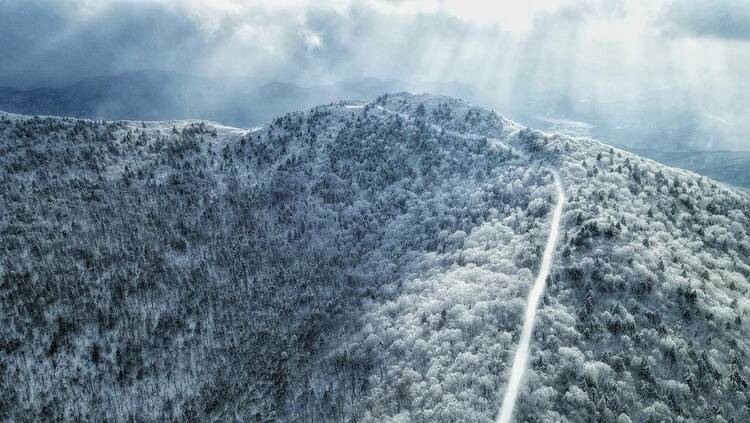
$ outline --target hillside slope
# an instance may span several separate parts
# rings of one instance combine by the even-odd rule
[[[158,420],[491,422],[497,415],[520,334],[527,295],[541,261],[556,195],[551,170],[558,170],[567,197],[553,269],[538,311],[527,375],[515,409],[517,421],[746,421],[749,417],[748,369],[750,248],[748,195],[690,173],[670,169],[594,141],[545,134],[522,128],[492,112],[444,97],[402,94],[381,97],[373,103],[347,102],[289,114],[251,131],[204,122],[103,122],[0,114],[0,231],[4,243],[0,260],[0,418],[8,420]]]

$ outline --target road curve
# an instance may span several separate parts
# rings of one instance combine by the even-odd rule
[[[559,175],[556,171],[551,170],[553,175],[558,196],[557,203],[554,210],[549,234],[540,269],[536,279],[528,295],[524,321],[520,340],[516,351],[510,376],[503,399],[499,414],[496,423],[510,423],[518,395],[522,385],[524,375],[527,365],[531,338],[534,329],[537,309],[546,284],[546,280],[549,275],[552,266],[555,249],[559,236],[563,208],[565,201],[565,195]]]

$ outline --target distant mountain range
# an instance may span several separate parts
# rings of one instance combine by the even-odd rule
[[[251,127],[290,111],[306,109],[318,105],[351,98],[372,99],[385,92],[419,90],[451,95],[472,92],[470,87],[456,83],[420,84],[409,84],[402,81],[365,78],[350,80],[334,84],[307,87],[281,82],[260,83],[251,79],[235,79],[199,77],[170,72],[148,70],[124,73],[119,75],[90,78],[62,88],[39,88],[27,90],[0,87],[0,110],[29,115],[50,115],[105,120],[163,120],[197,118],[211,120],[232,126]]]

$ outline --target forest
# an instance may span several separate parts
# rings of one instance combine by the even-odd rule
[[[372,102],[341,102],[285,115],[249,131],[202,121],[110,122],[0,114],[0,421],[493,422],[520,332],[527,293],[541,260],[555,194],[550,168],[560,172],[567,199],[554,267],[538,315],[527,378],[516,412],[518,422],[742,422],[750,420],[750,195],[707,178],[658,164],[591,139],[548,134],[517,126],[496,113],[447,97],[405,93],[382,96]]]

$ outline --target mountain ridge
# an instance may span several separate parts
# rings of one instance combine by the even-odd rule
[[[618,118],[611,122],[596,114],[577,114],[559,106],[570,101],[548,103],[541,98],[518,104],[504,103],[492,94],[458,82],[432,83],[411,83],[397,80],[363,77],[323,85],[303,86],[287,82],[263,82],[250,78],[211,78],[173,72],[147,70],[85,79],[63,87],[22,90],[0,87],[0,110],[31,115],[51,115],[110,120],[126,119],[137,120],[159,120],[200,118],[232,126],[253,127],[284,113],[351,98],[373,99],[384,92],[413,91],[426,91],[464,98],[473,102],[492,104],[513,112],[513,117],[528,126],[541,128],[548,132],[564,132],[570,135],[592,135],[599,139],[605,139],[620,147],[677,167],[687,168],[710,177],[738,186],[750,187],[750,175],[746,160],[721,160],[713,150],[695,152],[692,158],[686,158],[683,153],[666,153],[637,147],[656,142],[660,136],[664,138],[663,149],[690,135],[693,148],[701,137],[710,138],[711,128],[695,127],[694,118],[680,117],[681,126],[659,128],[659,124],[647,126],[642,115],[632,128],[628,126],[638,115]],[[569,119],[584,119],[584,122],[565,120]],[[546,117],[538,116],[543,109]],[[566,126],[574,125],[567,131]]]

